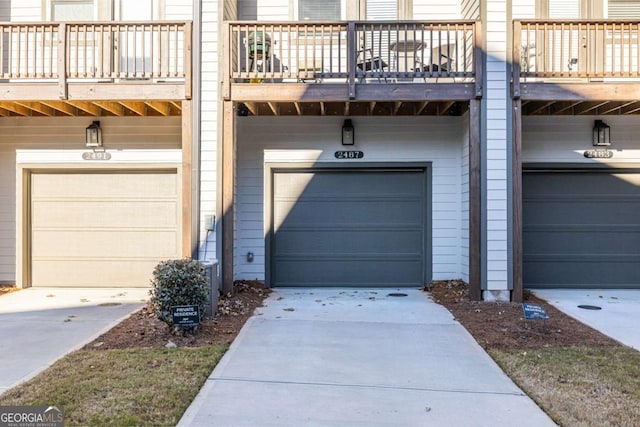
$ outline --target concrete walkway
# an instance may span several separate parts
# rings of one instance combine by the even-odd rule
[[[629,289],[617,290],[585,289],[581,290],[567,289],[535,289],[534,294],[548,302],[566,314],[595,329],[627,346],[640,350],[640,333],[637,328],[640,323],[640,290],[633,290]],[[591,310],[579,308],[578,305],[588,305],[602,308],[599,310]]]
[[[148,289],[142,288],[110,289],[37,288],[30,288],[0,296],[0,394],[18,384],[29,379],[48,367],[66,354],[82,346],[110,328],[139,308],[143,306],[143,300],[148,300]]]
[[[375,289],[369,290],[324,289],[304,290],[275,290],[257,316],[252,317],[211,375],[178,426],[495,426],[512,425],[537,427],[555,425],[497,366],[447,310],[431,301],[426,293],[418,290]],[[405,298],[387,295],[396,292],[406,293]]]

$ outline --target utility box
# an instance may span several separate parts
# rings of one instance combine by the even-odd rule
[[[206,271],[207,280],[209,287],[210,294],[209,297],[209,301],[206,313],[206,316],[211,317],[217,313],[218,305],[219,288],[217,276],[218,261],[214,260],[212,261],[203,261]]]

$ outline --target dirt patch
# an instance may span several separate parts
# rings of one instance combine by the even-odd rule
[[[12,285],[0,285],[0,296],[8,293],[17,291],[19,289]]]
[[[170,341],[178,347],[194,347],[214,345],[228,345],[233,341],[246,321],[253,313],[256,308],[262,306],[264,301],[270,292],[260,281],[241,281],[234,284],[234,294],[220,296],[218,314],[212,319],[205,319],[195,334],[175,334],[167,324],[157,319],[150,308],[147,305],[87,345],[83,349],[103,350],[110,349],[140,348],[142,347],[153,348],[165,347]]]
[[[550,318],[545,322],[541,320],[524,320],[522,305],[517,303],[497,302],[478,302],[470,301],[468,295],[468,287],[463,281],[453,280],[451,281],[435,281],[426,290],[430,293],[434,301],[446,307],[454,316],[474,337],[483,348],[501,350],[575,346],[594,347],[610,347],[621,346],[616,341],[585,325],[556,309],[546,302],[525,291],[524,301],[543,306]]]

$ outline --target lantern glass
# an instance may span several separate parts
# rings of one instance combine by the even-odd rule
[[[600,120],[595,120],[593,130],[593,146],[607,146],[611,145],[610,132],[610,126],[606,124]]]

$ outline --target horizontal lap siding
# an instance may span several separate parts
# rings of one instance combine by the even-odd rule
[[[460,169],[462,161],[462,141],[467,120],[459,117],[437,118],[405,118],[401,119],[388,117],[366,118],[353,118],[357,144],[349,149],[361,150],[365,153],[364,162],[432,162],[432,228],[433,275],[434,279],[461,277],[461,214],[462,202]],[[280,161],[310,158],[325,162],[337,162],[333,153],[344,148],[340,143],[341,118],[307,117],[303,118],[269,117],[239,117],[237,125],[238,154],[236,192],[236,279],[264,279],[265,240],[264,213],[264,172],[263,168],[266,150],[268,158]],[[254,253],[254,261],[249,263],[246,258],[247,251]]]
[[[15,282],[16,225],[16,150],[33,149],[84,149],[85,128],[92,121],[91,117],[20,118],[4,118],[0,124],[0,282]],[[180,148],[181,134],[180,117],[132,118],[100,117],[106,149],[171,149]]]

